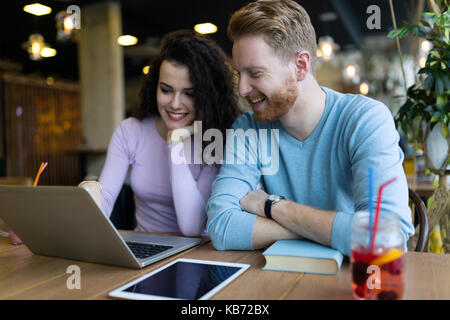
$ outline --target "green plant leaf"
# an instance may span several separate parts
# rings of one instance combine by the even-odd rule
[[[446,89],[450,89],[450,78],[448,74],[446,74],[440,78],[444,81],[444,85]]]
[[[432,123],[434,123],[440,120],[441,116],[441,112],[438,111],[434,113],[430,121]]]
[[[412,133],[421,127],[416,121],[426,121],[433,129],[438,123],[442,123],[441,132],[444,137],[450,137],[450,55],[450,12],[448,9],[449,0],[439,0],[442,4],[440,13],[427,12],[422,14],[423,19],[417,25],[404,21],[401,27],[388,33],[390,38],[398,37],[403,38],[407,36],[411,30],[411,36],[424,38],[432,43],[433,48],[428,54],[425,66],[418,71],[418,82],[407,90],[406,102],[401,107],[395,118],[396,127],[402,128],[408,139],[412,139]]]
[[[434,83],[434,77],[431,75],[429,75],[426,79],[424,84],[424,88],[425,90],[429,90],[433,87]],[[409,94],[408,92],[408,96],[411,96],[410,92]]]
[[[442,58],[441,57],[438,51],[434,50],[430,51],[430,54],[438,59]]]
[[[434,110],[433,106],[431,105],[429,105],[423,110],[428,113],[432,113]]]
[[[436,100],[436,103],[438,107],[438,110],[443,111],[443,107],[445,104],[445,97],[443,96],[438,96]]]
[[[403,29],[398,36],[401,39],[405,38],[408,34],[409,33],[409,29],[407,28],[403,28]]]
[[[423,19],[420,20],[420,21],[423,26],[431,28],[429,27],[431,27],[429,23]]]
[[[444,91],[444,83],[440,77],[437,77],[436,80],[436,91],[438,95],[443,95]]]
[[[444,107],[444,110],[446,110],[446,112],[450,112],[450,101],[447,101],[447,102]]]
[[[403,28],[403,27],[400,28],[392,30],[388,33],[388,37],[393,39],[394,38],[398,37],[401,32],[402,32]]]
[[[442,135],[446,140],[449,136],[449,130],[448,126],[444,123],[441,123],[441,128],[440,130]]]

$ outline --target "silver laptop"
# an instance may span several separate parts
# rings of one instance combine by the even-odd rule
[[[77,187],[31,186],[0,186],[0,217],[20,238],[30,251],[36,254],[70,259],[139,269],[160,260],[199,244],[201,240],[197,238],[193,238],[173,236],[161,236],[144,233],[128,232],[118,232],[111,222],[94,201],[86,190]]]

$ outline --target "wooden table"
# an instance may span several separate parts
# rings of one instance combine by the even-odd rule
[[[108,299],[108,293],[114,289],[147,273],[179,257],[195,259],[203,259],[251,264],[251,268],[212,298],[223,300],[266,300],[337,299],[342,300],[353,299],[350,284],[349,263],[345,260],[337,276],[331,276],[261,270],[266,261],[260,251],[216,251],[209,240],[198,246],[161,261],[142,270],[137,270],[69,260],[35,255],[30,252],[25,245],[17,246],[10,245],[9,238],[0,237],[0,299]],[[406,266],[405,279],[406,285],[404,299],[450,299],[450,255],[411,252],[406,254]],[[81,270],[81,289],[67,289],[67,281],[72,274],[66,272],[69,265],[78,265]]]

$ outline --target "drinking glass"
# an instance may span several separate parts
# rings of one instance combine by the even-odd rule
[[[371,230],[369,227],[369,212],[356,212],[353,224],[351,242],[351,255],[350,260],[351,266],[353,296],[357,299],[366,300],[395,300],[403,298],[404,286],[404,238],[401,233],[401,227],[399,218],[381,210],[373,250],[371,252]]]

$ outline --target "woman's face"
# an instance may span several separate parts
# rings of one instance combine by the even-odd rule
[[[190,79],[188,67],[165,60],[161,63],[157,92],[157,103],[159,112],[165,124],[169,130],[185,127],[192,125],[195,119],[195,110],[193,92],[194,94],[194,89]]]

